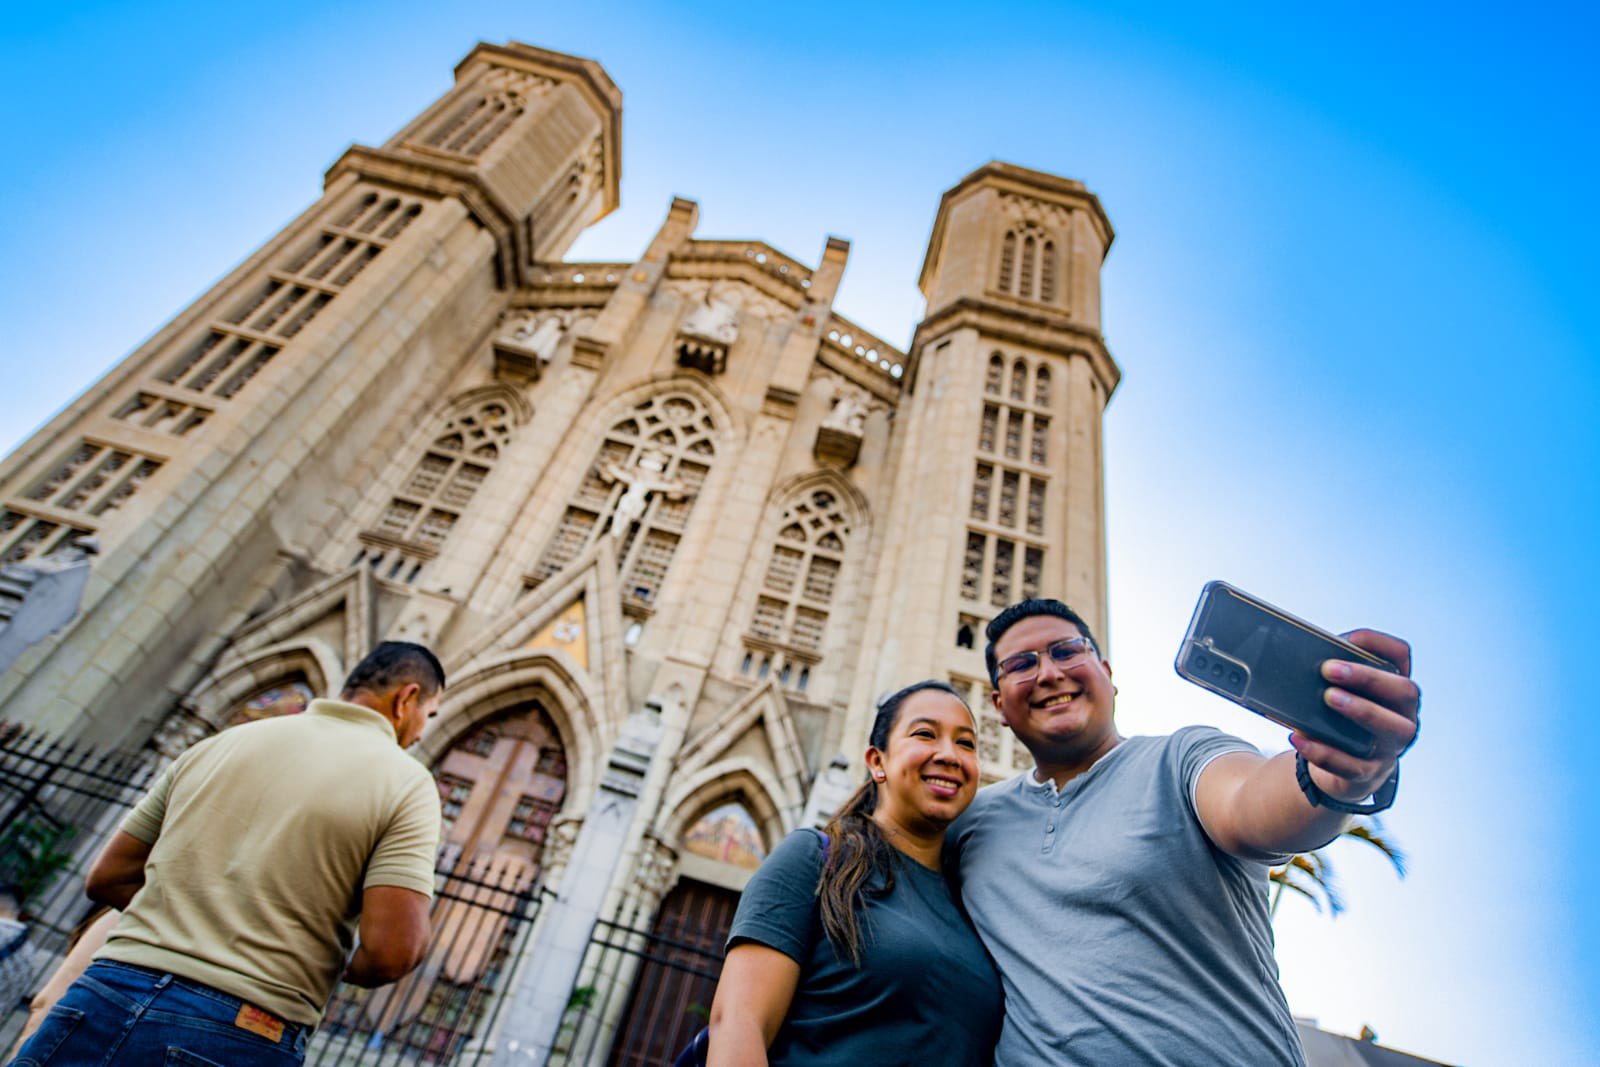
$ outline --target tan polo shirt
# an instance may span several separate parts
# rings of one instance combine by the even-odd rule
[[[293,1022],[316,1025],[352,946],[365,886],[398,886],[432,896],[441,809],[435,782],[425,767],[399,749],[391,723],[369,708],[318,699],[303,714],[237,726],[189,748],[121,824],[124,831],[152,845],[144,884],[96,959],[120,961],[174,974],[225,991]]]

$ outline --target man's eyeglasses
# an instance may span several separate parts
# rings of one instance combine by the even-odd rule
[[[1063,669],[1077,665],[1096,653],[1095,645],[1085,636],[1059,640],[1042,650],[1033,650],[1016,653],[999,662],[997,666],[997,676],[1000,681],[1025,682],[1037,676],[1041,662],[1041,655],[1048,655],[1056,666]]]

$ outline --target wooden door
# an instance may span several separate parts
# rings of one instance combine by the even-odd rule
[[[738,902],[739,893],[684,878],[664,899],[647,942],[646,956],[640,964],[626,1008],[620,1018],[610,1058],[611,1067],[659,1067],[668,1064],[698,1030],[706,1024],[724,954],[723,948]]]

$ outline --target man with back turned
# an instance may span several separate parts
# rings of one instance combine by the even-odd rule
[[[405,753],[437,710],[445,678],[435,654],[415,643],[383,642],[354,669],[337,700],[314,700],[303,714],[240,725],[201,742],[181,755],[125,820],[89,871],[88,894],[125,913],[88,970],[72,985],[17,1056],[17,1065],[143,1065],[147,1064],[298,1065],[342,967],[344,980],[367,987],[393,982],[416,966],[425,951],[441,815],[437,791],[429,771]],[[350,954],[358,922],[360,945]]]

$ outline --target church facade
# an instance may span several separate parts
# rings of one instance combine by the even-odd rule
[[[1027,764],[987,702],[981,628],[1003,605],[1032,593],[1064,598],[1106,636],[1102,414],[1120,374],[1101,337],[1099,271],[1113,232],[1098,199],[1076,181],[993,162],[960,179],[938,202],[920,282],[928,309],[905,352],[832,310],[850,245],[831,237],[810,265],[758,240],[697,239],[695,203],[675,199],[637,262],[570,262],[564,255],[580,232],[619,205],[621,93],[597,63],[520,44],[480,45],[457,66],[454,87],[381,147],[352,147],[331,167],[320,199],[0,464],[0,563],[28,566],[92,536],[100,547],[71,622],[23,651],[0,679],[0,719],[100,746],[147,746],[167,757],[210,733],[336,692],[345,672],[379,639],[419,640],[438,651],[451,677],[442,712],[418,747],[440,783],[448,851],[555,894],[528,944],[542,972],[507,970],[528,1046],[550,1045],[596,921],[649,925],[670,912],[722,924],[750,871],[787,832],[825,818],[861,779],[860,755],[876,696],[922,677],[955,681],[979,715],[983,773],[994,781]]]

